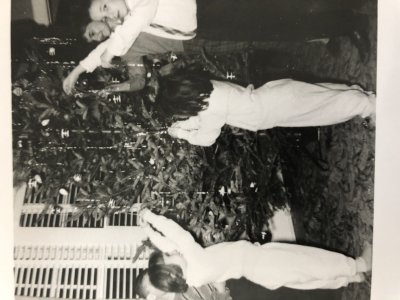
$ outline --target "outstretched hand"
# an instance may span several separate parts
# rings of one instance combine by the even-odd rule
[[[178,138],[178,133],[180,129],[181,128],[175,127],[172,127],[168,128],[168,133],[171,137],[176,138]]]
[[[73,92],[76,81],[77,83],[78,77],[79,76],[74,76],[76,75],[72,72],[63,80],[63,89],[65,93],[69,95]]]
[[[81,65],[78,65],[78,66],[74,68],[74,70],[70,73],[68,75],[63,81],[63,89],[66,94],[70,95],[73,91],[76,83],[81,73],[85,72],[85,71]]]

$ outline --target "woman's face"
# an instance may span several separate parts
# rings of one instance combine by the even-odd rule
[[[124,0],[94,0],[91,5],[89,9],[89,13],[92,20],[96,21],[119,20],[123,19],[128,13],[128,8]]]
[[[100,42],[104,40],[110,36],[111,32],[111,31],[110,27],[106,24],[102,22],[96,21],[91,21],[86,27],[86,29],[84,35],[87,41],[92,42],[90,41],[95,41]]]

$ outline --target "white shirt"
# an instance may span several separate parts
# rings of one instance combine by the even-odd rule
[[[192,32],[196,30],[197,26],[197,11],[196,0],[126,0],[129,11],[122,25],[118,26],[108,39],[96,47],[85,59],[80,62],[81,66],[88,72],[92,72],[97,67],[101,65],[101,56],[105,50],[115,56],[122,56],[130,49],[140,32],[146,32],[161,37],[180,40],[188,40],[195,36],[187,36],[172,34],[161,29],[150,26],[152,24],[159,25],[184,32]]]

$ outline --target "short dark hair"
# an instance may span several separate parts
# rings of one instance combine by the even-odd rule
[[[150,267],[154,265],[161,264],[165,264],[162,251],[156,250],[155,251],[154,250],[150,256],[148,266]]]
[[[156,264],[148,268],[149,280],[153,286],[161,290],[166,292],[179,293],[183,293],[187,291],[188,285],[183,277],[183,272],[180,266],[173,264]]]
[[[170,75],[159,78],[159,88],[156,100],[156,109],[167,118],[176,116],[183,117],[187,117],[196,116],[200,111],[205,110],[208,106],[206,99],[210,97],[213,87],[209,74],[203,71],[179,69]]]

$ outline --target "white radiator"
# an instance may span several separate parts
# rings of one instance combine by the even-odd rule
[[[134,288],[135,278],[147,267],[149,254],[149,250],[144,251],[134,263],[133,259],[144,236],[142,229],[137,226],[137,215],[135,211],[117,214],[97,220],[87,220],[79,219],[73,222],[66,222],[70,214],[74,212],[73,202],[75,193],[71,190],[69,196],[58,200],[63,209],[59,215],[48,211],[39,222],[38,218],[44,207],[40,200],[41,196],[25,186],[15,191],[15,216],[17,220],[14,224],[14,269],[15,295],[17,300],[30,299],[131,299],[138,298]]]

